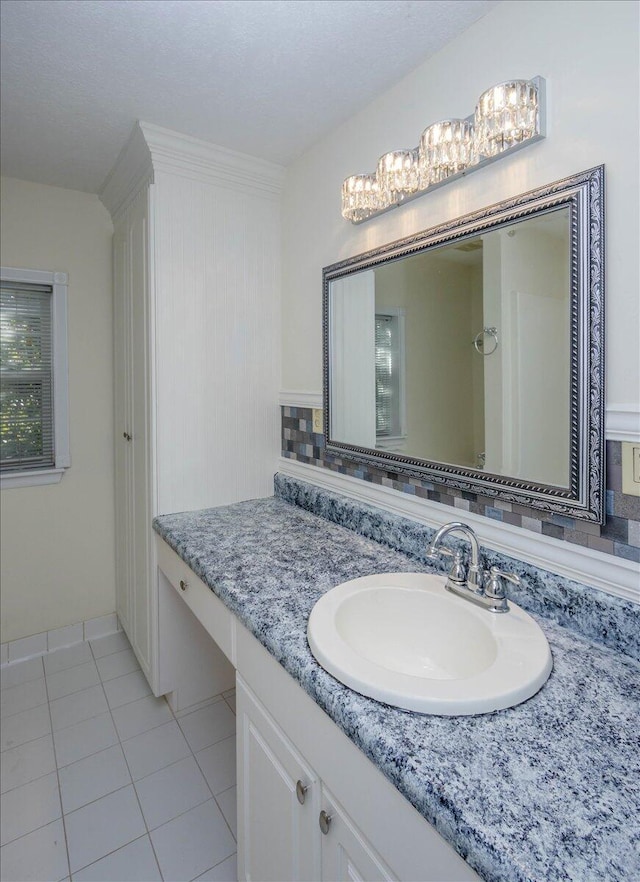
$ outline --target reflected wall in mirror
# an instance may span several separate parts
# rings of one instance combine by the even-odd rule
[[[442,483],[598,522],[603,517],[603,215],[603,171],[600,167],[391,245],[324,269],[324,351],[326,442],[329,451]]]

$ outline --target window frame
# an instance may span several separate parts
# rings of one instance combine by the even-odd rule
[[[67,296],[68,284],[68,273],[5,267],[0,267],[0,281],[50,286],[52,290],[52,351],[54,468],[7,471],[0,474],[0,485],[1,489],[59,483],[65,471],[71,465],[70,452],[68,386]]]

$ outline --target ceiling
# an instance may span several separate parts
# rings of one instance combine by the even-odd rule
[[[494,0],[200,0],[1,0],[1,171],[6,176],[97,193],[138,119],[285,165],[381,93],[385,91],[497,4]]]

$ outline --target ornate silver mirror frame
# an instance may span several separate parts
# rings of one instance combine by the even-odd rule
[[[323,268],[323,375],[325,442],[327,453],[364,463],[374,468],[422,479],[428,482],[575,518],[600,523],[604,522],[605,439],[604,434],[604,166],[599,166],[444,224]],[[330,338],[330,287],[332,282],[369,269],[377,268],[396,260],[486,233],[503,226],[566,207],[570,210],[570,332],[569,475],[568,486],[554,486],[377,449],[349,444],[332,437],[331,364],[333,342]]]

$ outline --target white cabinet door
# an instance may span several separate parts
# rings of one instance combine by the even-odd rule
[[[131,340],[128,225],[124,222],[114,229],[114,388],[115,422],[115,495],[116,609],[120,622],[127,633],[131,632],[132,620],[131,608],[132,562],[131,533],[131,504],[132,498],[131,475],[131,446],[127,439],[131,432],[130,381],[131,371],[129,363]]]
[[[237,688],[238,808],[238,879],[256,882],[316,882],[320,877],[320,836],[317,824],[319,800],[319,784],[313,772],[238,676]],[[299,782],[306,789],[303,805],[299,802],[296,791]]]
[[[322,881],[327,882],[377,882],[397,879],[338,803],[323,784],[321,800],[321,810],[325,816],[319,818],[319,830],[322,842],[321,849]]]
[[[152,539],[151,521],[153,516],[150,453],[151,406],[149,340],[149,293],[148,270],[149,240],[149,191],[145,188],[129,207],[117,227],[114,237],[115,400],[116,424],[116,524],[117,612],[142,668],[157,695],[157,603],[155,589],[155,549]]]

